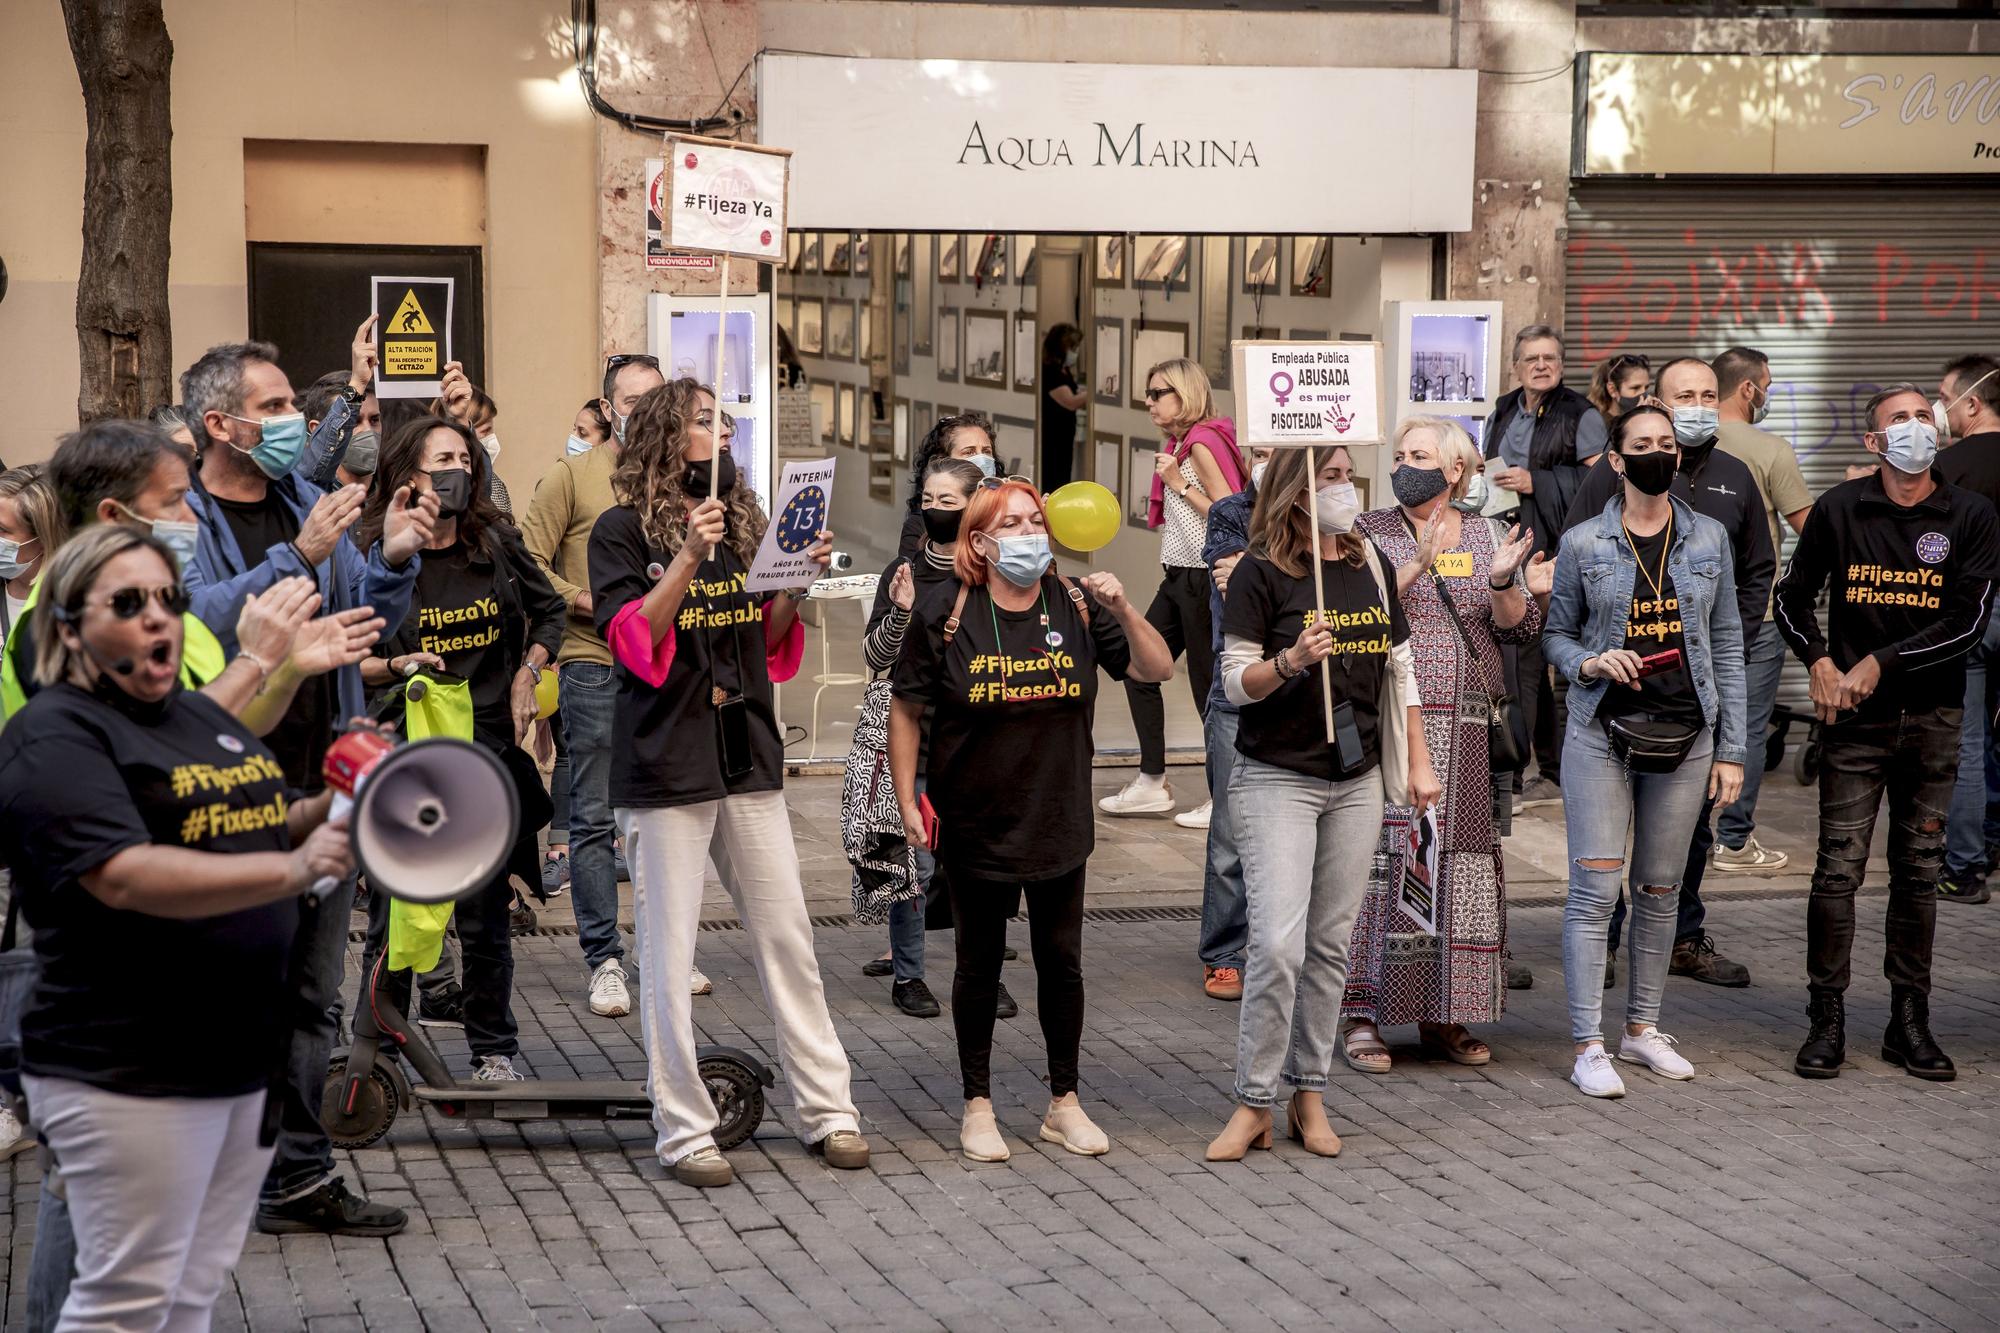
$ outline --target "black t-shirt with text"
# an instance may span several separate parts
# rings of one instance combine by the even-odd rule
[[[1364,754],[1363,772],[1376,767],[1381,753],[1379,704],[1392,646],[1407,641],[1410,632],[1396,590],[1394,572],[1371,543],[1367,555],[1383,569],[1388,605],[1369,568],[1342,560],[1322,561],[1327,611],[1332,628],[1333,655],[1241,709],[1237,749],[1257,761],[1330,781],[1338,779],[1336,755],[1327,738],[1320,672],[1330,666],[1333,699],[1351,703]],[[1224,609],[1223,634],[1260,643],[1265,658],[1291,646],[1319,614],[1313,578],[1289,576],[1261,555],[1246,555],[1230,578]]]
[[[446,671],[469,682],[476,732],[481,739],[500,747],[514,742],[511,708],[512,673],[506,670],[505,618],[496,587],[496,567],[490,562],[474,561],[462,542],[424,552],[409,613],[391,640],[378,645],[376,652],[384,658],[418,652],[431,652],[444,660]]]
[[[1611,681],[1598,709],[1604,716],[1643,715],[1661,721],[1701,725],[1705,718],[1688,674],[1680,599],[1671,574],[1664,565],[1671,528],[1665,527],[1650,536],[1630,533],[1637,562],[1624,648],[1644,658],[1677,649],[1681,654],[1680,666],[1644,677],[1637,688]]]
[[[1042,580],[1040,602],[1021,613],[1000,609],[984,587],[969,589],[957,632],[948,645],[942,637],[960,586],[954,579],[921,587],[892,681],[895,696],[931,707],[927,791],[940,823],[939,859],[981,879],[1043,880],[1066,874],[1086,862],[1095,844],[1091,783],[1092,735],[1098,668],[1122,680],[1131,662],[1129,644],[1116,618],[1083,589],[1090,616],[1087,626],[1060,582],[1052,574]]]
[[[62,684],[44,689],[0,732],[0,857],[10,866],[41,965],[41,975],[21,1024],[25,1070],[143,1096],[234,1097],[264,1086],[287,1031],[287,958],[299,918],[296,900],[194,920],[169,919],[110,907],[83,888],[82,878],[128,848],[145,845],[229,854],[289,850],[287,781],[260,740],[224,709],[198,693],[178,689],[163,705],[147,706]]]
[[[317,793],[325,785],[322,769],[324,756],[331,743],[337,702],[336,674],[328,672],[302,680],[284,717],[264,736],[264,743],[284,768],[287,780],[296,788]],[[263,563],[271,547],[296,541],[301,525],[288,504],[273,491],[259,502],[238,502],[212,496],[235,539],[247,570]]]
[[[765,649],[764,598],[746,592],[747,565],[722,544],[692,578],[673,627],[674,657],[663,685],[655,687],[620,664],[609,792],[613,806],[643,808],[688,805],[735,794],[782,789],[783,757]],[[588,549],[595,622],[601,634],[627,604],[644,598],[655,582],[645,573],[649,564],[672,565],[672,555],[648,545],[637,514],[627,505],[606,510],[594,525]],[[722,764],[720,721],[713,695],[718,688],[728,697],[741,696],[747,703],[751,766],[746,774],[726,778]]]

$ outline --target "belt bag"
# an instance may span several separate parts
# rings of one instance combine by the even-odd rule
[[[1604,725],[1612,750],[1631,772],[1666,773],[1675,771],[1686,758],[1702,729],[1692,724],[1664,721],[1646,716],[1618,716],[1604,719]]]

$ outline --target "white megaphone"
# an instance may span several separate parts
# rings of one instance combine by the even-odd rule
[[[330,817],[351,816],[350,837],[358,868],[369,878],[370,888],[412,903],[438,904],[464,897],[489,882],[500,869],[514,844],[519,820],[518,797],[511,777],[498,759],[482,747],[458,739],[435,737],[400,745],[380,733],[357,729],[341,736],[328,751],[322,770],[335,793]],[[317,897],[331,891],[336,883],[328,877],[314,887]]]

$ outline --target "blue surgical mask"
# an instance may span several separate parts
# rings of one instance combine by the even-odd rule
[[[35,564],[37,558],[22,558],[21,551],[22,546],[38,544],[38,539],[32,538],[26,543],[19,543],[9,539],[0,539],[0,581],[9,581],[20,576]]]
[[[973,454],[968,460],[978,467],[988,479],[997,475],[997,464],[995,459],[991,454]]]
[[[566,441],[565,450],[567,455],[574,457],[588,452],[593,446],[590,442],[572,434]]]
[[[1714,406],[1678,406],[1673,409],[1673,423],[1677,442],[1684,449],[1706,444],[1716,437],[1719,427],[1719,414]]]
[[[260,431],[260,443],[247,450],[238,448],[238,452],[247,453],[268,479],[277,480],[289,474],[299,459],[306,441],[305,419],[302,413],[294,412],[266,418],[256,422]],[[230,414],[235,420],[246,421],[250,419]]]
[[[152,536],[170,549],[176,558],[179,568],[184,571],[194,565],[199,542],[199,525],[193,521],[178,521],[162,519],[147,519],[133,512],[128,506],[117,505],[132,523],[149,528]]]
[[[1914,475],[1928,472],[1937,453],[1938,436],[1935,426],[1914,418],[1890,424],[1881,434],[1883,443],[1882,458],[1900,472]]]
[[[1761,424],[1768,416],[1770,404],[1770,396],[1768,388],[1758,388],[1758,402],[1750,411],[1749,420],[1752,425]]]
[[[1050,566],[1052,558],[1048,538],[1042,533],[993,539],[998,547],[998,553],[992,563],[1001,576],[1016,587],[1027,588],[1035,586]]]

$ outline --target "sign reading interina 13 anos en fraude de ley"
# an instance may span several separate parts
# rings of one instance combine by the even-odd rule
[[[1239,426],[1245,446],[1293,446],[1374,443],[1383,439],[1380,409],[1380,343],[1371,342],[1306,342],[1240,341],[1233,344]]]

